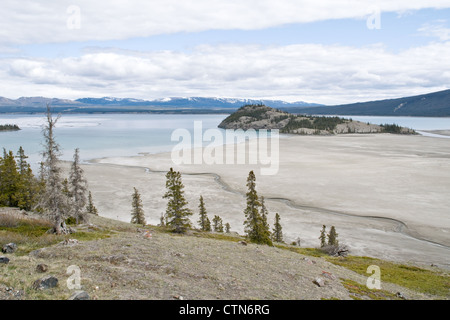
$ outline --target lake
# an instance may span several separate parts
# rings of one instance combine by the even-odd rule
[[[71,160],[75,148],[80,148],[80,156],[83,162],[95,158],[121,156],[133,156],[143,153],[169,152],[179,141],[171,141],[172,132],[176,129],[182,128],[193,132],[194,126],[194,121],[201,121],[203,130],[217,128],[218,124],[228,115],[223,114],[203,115],[155,114],[64,114],[58,121],[55,131],[56,138],[61,147],[63,153],[61,159],[66,160]],[[37,165],[41,160],[40,153],[43,149],[42,127],[45,122],[45,115],[27,115],[7,114],[0,116],[0,124],[16,124],[23,130],[0,133],[0,147],[15,152],[22,146],[29,157],[29,161],[33,167],[33,171],[37,169]],[[354,120],[375,123],[375,124],[394,123],[417,130],[437,130],[450,129],[450,118],[396,117],[350,116]]]
[[[171,141],[171,133],[178,128],[186,129],[192,132],[194,128],[194,121],[201,121],[203,129],[217,128],[218,124],[228,115],[186,115],[152,114],[65,114],[57,122],[55,132],[56,139],[60,146],[63,153],[60,159],[67,160],[72,160],[75,148],[79,148],[82,161],[97,158],[119,156],[133,156],[143,153],[154,153],[171,151],[178,141]],[[40,153],[43,149],[42,145],[43,141],[42,128],[45,122],[45,115],[0,115],[0,124],[15,123],[23,130],[0,133],[0,147],[16,152],[21,145],[29,157],[29,163],[33,164],[33,171],[37,168],[36,166],[42,159]]]

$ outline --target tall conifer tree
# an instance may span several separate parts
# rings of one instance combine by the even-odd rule
[[[17,207],[18,203],[18,195],[19,187],[20,175],[17,169],[17,166],[14,155],[12,151],[6,152],[6,150],[4,149],[2,158],[0,158],[0,205],[2,206]]]
[[[326,227],[324,224],[321,230],[319,240],[320,238],[320,244],[321,248],[325,247],[326,243],[327,236],[326,233]]]
[[[261,232],[263,233],[262,237],[265,238],[271,238],[270,226],[269,225],[267,219],[269,213],[267,209],[265,204],[265,200],[263,196],[261,196],[260,199],[261,207],[260,211],[261,223]]]
[[[254,172],[250,170],[247,180],[247,185],[248,191],[246,194],[247,200],[247,204],[244,212],[246,219],[244,222],[245,231],[250,241],[261,244],[265,244],[272,245],[272,242],[265,229],[264,222],[261,216],[259,211],[261,206],[257,193],[256,188],[256,178]]]
[[[87,218],[85,209],[87,201],[86,195],[87,189],[87,181],[84,177],[84,172],[80,165],[79,150],[80,149],[76,148],[74,154],[69,179],[69,194],[73,201],[73,214],[75,218],[77,223],[86,222]]]
[[[330,229],[330,231],[327,237],[328,237],[328,245],[334,246],[338,246],[338,244],[339,244],[337,239],[338,235],[334,226],[333,225]]]
[[[276,213],[275,215],[275,219],[273,231],[272,236],[273,241],[282,243],[283,242],[283,238],[282,227],[280,223],[280,217],[279,213]]]
[[[136,188],[134,188],[134,191],[132,195],[132,206],[131,217],[132,215],[131,223],[136,224],[140,224],[145,225],[146,223],[143,207],[143,206],[140,194]]]
[[[18,171],[20,176],[19,183],[19,187],[17,200],[17,204],[19,208],[29,211],[33,209],[37,203],[38,197],[40,190],[40,186],[38,181],[34,175],[31,168],[30,164],[26,161],[27,157],[22,147],[20,147],[17,156],[17,161]]]
[[[215,232],[222,232],[224,231],[223,226],[223,222],[219,215],[215,215],[213,219],[213,228]]]
[[[203,196],[201,194],[199,201],[199,213],[200,217],[198,222],[202,231],[211,231],[211,223],[207,215],[207,213],[204,202]]]
[[[164,198],[168,199],[168,202],[165,215],[166,221],[166,225],[170,228],[172,228],[173,232],[179,233],[183,233],[189,228],[191,228],[191,223],[188,217],[193,214],[191,210],[186,207],[188,203],[184,196],[184,186],[181,177],[181,173],[173,170],[171,167],[169,171],[166,175],[166,187],[167,191],[163,197]]]
[[[47,105],[46,122],[43,132],[44,138],[44,148],[43,155],[44,159],[43,163],[43,172],[45,183],[45,191],[40,198],[42,202],[40,206],[43,208],[44,212],[50,216],[54,223],[54,232],[57,234],[68,233],[65,223],[65,218],[67,218],[70,212],[68,210],[66,196],[63,192],[63,180],[61,177],[61,169],[59,165],[59,158],[61,154],[59,145],[56,141],[54,132],[56,124],[60,117],[59,115],[54,119],[49,105]]]
[[[88,204],[86,208],[86,211],[89,213],[94,215],[98,215],[98,211],[93,202],[93,199],[91,191],[89,191],[88,196]]]

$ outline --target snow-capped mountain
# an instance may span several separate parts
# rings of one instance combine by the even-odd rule
[[[318,106],[318,104],[308,103],[301,101],[291,103],[279,100],[262,100],[248,99],[226,98],[202,97],[172,97],[150,100],[146,100],[126,98],[119,98],[106,97],[102,98],[87,98],[77,99],[76,101],[84,104],[93,105],[114,106],[112,105],[129,106],[157,106],[180,107],[207,108],[238,108],[246,104],[258,104],[260,103],[269,105],[276,108],[281,106],[286,107],[291,106],[295,107],[302,106]]]
[[[122,98],[110,97],[94,98],[90,97],[73,100],[41,97],[23,97],[16,99],[11,99],[0,97],[0,112],[41,112],[45,110],[48,103],[59,112],[120,112],[159,111],[163,112],[167,110],[201,110],[201,112],[207,112],[207,110],[223,110],[231,112],[247,104],[263,104],[275,108],[304,107],[314,107],[320,105],[301,101],[291,103],[279,100],[265,100],[230,98],[200,97],[170,97],[151,100],[147,100],[131,98]]]

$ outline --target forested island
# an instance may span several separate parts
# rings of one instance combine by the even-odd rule
[[[21,129],[17,126],[19,125],[13,124],[7,124],[1,125],[0,123],[0,132],[3,131],[17,131]]]
[[[402,127],[395,124],[389,124],[379,125],[356,121],[339,117],[325,116],[299,115],[291,114],[287,112],[260,104],[256,105],[245,105],[229,116],[219,124],[219,128],[228,129],[253,129],[257,130],[262,129],[279,129],[281,133],[312,135],[324,135],[350,133],[385,133],[408,134],[415,134],[414,130]]]

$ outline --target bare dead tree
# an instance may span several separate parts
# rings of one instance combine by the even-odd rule
[[[54,131],[56,124],[60,117],[59,114],[55,119],[53,116],[49,105],[47,105],[46,122],[43,131],[44,140],[43,163],[43,177],[45,181],[45,189],[41,198],[41,206],[46,214],[51,218],[54,224],[54,232],[57,234],[69,233],[68,232],[65,222],[65,218],[69,215],[70,207],[67,201],[67,195],[64,194],[63,189],[63,180],[61,177],[61,169],[59,165],[59,157],[61,156],[60,147],[55,139]]]

